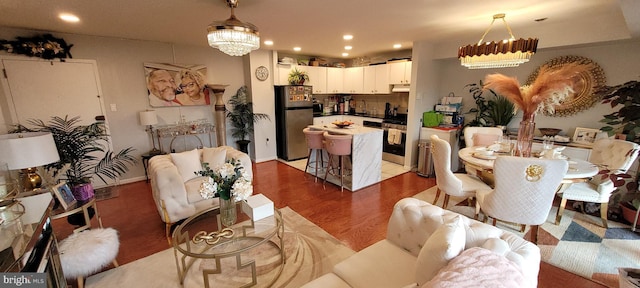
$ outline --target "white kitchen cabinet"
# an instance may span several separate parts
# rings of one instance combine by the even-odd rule
[[[364,80],[364,76],[363,67],[352,67],[344,69],[344,93],[355,93],[360,94],[364,93],[364,86],[363,82]]]
[[[344,93],[344,68],[338,68],[328,67],[327,70],[327,93]]]
[[[391,63],[387,64],[389,71],[389,84],[393,85],[394,84],[410,84],[411,80],[411,75],[412,61],[406,61],[404,62],[399,62]]]
[[[309,77],[309,81],[305,82],[305,85],[313,86],[313,94],[327,94],[327,71],[325,67],[307,66],[299,66],[298,69],[302,71],[306,71]]]
[[[274,78],[275,82],[274,85],[287,85],[289,84],[288,80],[288,76],[293,67],[298,67],[294,65],[284,64],[277,64],[276,69],[277,73],[277,77]]]
[[[363,84],[363,92],[367,94],[390,94],[389,74],[388,65],[384,64],[383,65],[365,66],[363,70],[364,79]]]
[[[420,140],[430,140],[431,135],[436,135],[440,138],[448,142],[451,146],[451,168],[452,172],[456,172],[459,168],[459,161],[458,150],[459,152],[458,138],[460,130],[458,129],[454,129],[446,130],[434,128],[422,127],[420,131]],[[431,158],[431,155],[427,156]]]

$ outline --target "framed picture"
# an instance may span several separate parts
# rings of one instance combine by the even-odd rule
[[[207,85],[207,69],[205,65],[190,64],[186,65],[165,63],[144,63],[145,78],[147,89],[147,96],[151,107],[191,106],[202,105],[211,105],[212,93]]]
[[[600,131],[601,130],[586,128],[576,127],[573,137],[573,142],[581,144],[590,145],[592,145],[595,141],[597,136]]]
[[[60,182],[62,183],[58,184],[52,188],[55,195],[65,210],[72,206],[76,203],[76,200],[73,195],[71,191],[69,186],[64,182]]]

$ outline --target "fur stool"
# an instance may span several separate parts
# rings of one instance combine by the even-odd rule
[[[86,230],[82,232],[73,234],[59,243],[60,259],[64,276],[68,279],[77,278],[79,288],[83,288],[83,278],[99,271],[110,263],[117,267],[116,257],[119,249],[119,245],[118,232],[112,228]]]

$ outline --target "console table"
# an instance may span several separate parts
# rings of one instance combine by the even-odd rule
[[[160,151],[164,151],[162,140],[164,138],[171,138],[169,146],[169,152],[175,152],[173,145],[175,140],[179,137],[195,137],[199,144],[198,148],[204,147],[204,144],[199,135],[208,135],[208,145],[211,147],[217,146],[213,143],[212,133],[215,133],[215,127],[212,123],[201,121],[193,121],[191,122],[186,122],[173,125],[169,125],[161,126],[156,128]]]

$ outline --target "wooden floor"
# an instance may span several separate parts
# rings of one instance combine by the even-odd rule
[[[394,204],[402,198],[410,197],[435,185],[435,179],[420,177],[415,173],[409,172],[353,193],[348,191],[342,192],[336,185],[328,184],[324,188],[321,181],[315,182],[313,177],[278,161],[269,161],[254,165],[254,194],[262,193],[273,201],[278,208],[287,206],[322,228],[354,250],[359,251],[385,237],[387,223]],[[153,202],[149,184],[143,181],[116,187],[118,197],[97,202],[104,227],[113,227],[119,231],[121,244],[117,260],[122,265],[166,249],[170,247],[164,236],[164,225]],[[539,281],[539,287],[607,287],[570,273],[545,263],[541,263]],[[53,221],[54,232],[60,241],[71,233],[73,228],[62,218]],[[94,225],[98,225],[94,218]]]

